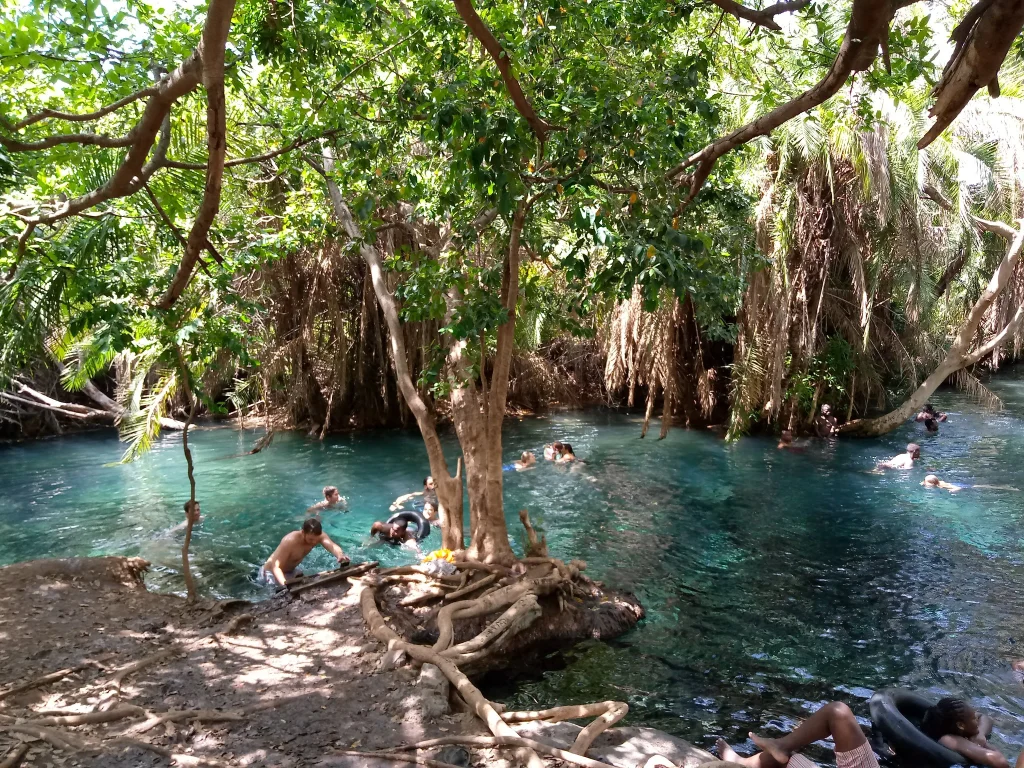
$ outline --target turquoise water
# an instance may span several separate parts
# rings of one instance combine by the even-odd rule
[[[505,474],[509,527],[520,548],[517,510],[525,506],[544,528],[554,555],[586,559],[591,575],[637,593],[648,609],[648,620],[614,644],[585,643],[567,654],[563,662],[512,689],[492,689],[518,707],[621,698],[631,705],[631,722],[651,724],[708,746],[717,734],[742,742],[746,730],[785,727],[829,699],[842,698],[866,716],[865,700],[876,687],[899,685],[968,697],[997,718],[996,743],[1014,757],[1024,746],[1024,688],[1010,674],[1009,661],[1024,657],[1024,501],[1017,490],[969,488],[956,495],[919,486],[928,468],[951,482],[1024,488],[1024,379],[1010,375],[992,383],[1008,406],[1003,413],[986,412],[951,392],[935,397],[951,417],[937,438],[913,424],[879,440],[811,444],[803,454],[777,451],[773,439],[751,438],[729,446],[710,433],[674,430],[665,441],[639,440],[639,419],[600,411],[507,422],[506,457],[556,439],[568,440],[587,464]],[[366,533],[394,497],[419,488],[428,469],[419,436],[400,432],[334,436],[321,443],[298,434],[280,434],[262,454],[242,456],[259,434],[223,428],[195,432],[196,477],[205,520],[193,539],[193,564],[206,590],[219,595],[260,596],[249,577],[284,533],[297,527],[325,484],[336,484],[350,500],[350,513],[326,512],[324,527],[354,560],[376,558],[389,565],[415,561],[411,552],[366,542]],[[180,591],[178,564],[185,482],[179,435],[169,435],[136,464],[109,466],[123,449],[110,434],[95,434],[0,447],[0,564],[39,557],[104,554],[141,555],[154,563],[151,587]],[[895,455],[911,437],[924,446],[921,470],[870,474],[875,461]],[[307,570],[331,568],[332,559],[320,550],[306,561]],[[435,531],[425,549],[440,545]]]

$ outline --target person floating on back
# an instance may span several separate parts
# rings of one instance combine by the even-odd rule
[[[940,480],[935,474],[929,474],[921,484],[928,488],[938,488],[948,490],[952,492],[960,491],[963,487]]]
[[[399,519],[391,523],[387,523],[378,521],[373,523],[370,533],[370,537],[378,536],[380,540],[389,543],[400,544],[411,539],[415,539],[415,537],[408,529],[408,522],[403,519]]]
[[[390,507],[390,511],[395,512],[399,511],[404,504],[418,497],[422,497],[423,501],[423,516],[428,520],[432,520],[437,519],[438,501],[435,481],[432,476],[427,476],[423,482],[423,490],[406,494],[396,498]]]
[[[920,458],[920,446],[915,443],[909,443],[906,447],[906,452],[897,455],[887,461],[879,462],[877,466],[880,468],[897,469],[912,469],[914,465],[914,461]]]
[[[299,565],[314,547],[321,545],[337,559],[339,566],[347,565],[350,561],[341,548],[323,532],[320,520],[316,518],[310,518],[305,520],[300,530],[291,532],[284,536],[278,546],[259,570],[259,580],[269,584],[283,586],[289,581],[303,575]]]
[[[307,514],[316,514],[324,510],[338,507],[348,512],[347,499],[340,496],[338,489],[334,486],[327,486],[323,489],[324,499],[306,509]]]
[[[938,422],[945,422],[948,417],[946,413],[937,411],[931,403],[927,403],[923,407],[921,411],[916,415],[915,420],[919,422],[931,420]]]
[[[837,419],[832,413],[831,405],[826,404],[822,404],[819,414],[815,421],[815,429],[818,437],[825,438],[835,436],[839,430]]]

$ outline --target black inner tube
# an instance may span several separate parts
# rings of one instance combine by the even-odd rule
[[[410,525],[415,526],[416,530],[414,537],[417,542],[423,541],[430,534],[430,524],[422,515],[415,511],[409,510],[404,510],[393,515],[385,522],[389,525],[399,520],[404,520]]]
[[[945,747],[921,731],[920,724],[925,712],[934,703],[928,699],[912,692],[900,689],[890,689],[876,692],[868,702],[872,723],[896,753],[897,759],[915,765],[924,765],[936,768],[947,768],[954,765],[968,765],[967,759],[959,753]]]

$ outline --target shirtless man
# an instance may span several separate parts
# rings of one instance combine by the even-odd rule
[[[400,544],[410,539],[415,539],[414,535],[408,531],[408,522],[402,518],[392,523],[374,522],[371,528],[370,537],[378,536],[380,540],[390,543]]]
[[[533,468],[537,465],[537,461],[536,457],[532,452],[524,451],[521,455],[519,460],[513,463],[513,466],[516,471],[521,471]]]
[[[185,521],[175,526],[168,531],[170,535],[186,529],[190,523],[194,526],[199,524],[202,520],[201,516],[200,503],[197,499],[194,501],[190,500],[184,503]]]
[[[922,485],[928,488],[937,488],[949,490],[951,492],[961,491],[962,487],[954,484],[948,483],[939,479],[935,474],[929,474],[922,483]]]
[[[289,581],[303,574],[298,566],[314,547],[320,545],[336,557],[339,566],[347,565],[350,561],[341,548],[324,533],[320,521],[316,518],[309,518],[304,521],[301,529],[287,534],[259,571],[259,580],[266,583],[283,586]]]
[[[915,417],[915,421],[923,421],[934,420],[938,422],[942,422],[946,421],[948,417],[946,413],[936,411],[934,407],[931,403],[927,403]]]
[[[838,432],[838,425],[836,417],[832,413],[831,405],[826,404],[822,404],[819,415],[815,421],[815,427],[818,437],[823,438],[835,436]]]
[[[338,489],[334,486],[327,486],[323,489],[324,499],[306,509],[307,514],[316,514],[324,510],[339,506],[345,511],[347,511],[347,499],[340,496]]]
[[[898,455],[886,461],[879,462],[878,467],[892,469],[912,469],[914,465],[914,461],[920,458],[920,446],[915,443],[909,443],[906,447],[906,452]]]

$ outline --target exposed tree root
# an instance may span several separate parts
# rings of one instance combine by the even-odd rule
[[[516,736],[497,735],[493,736],[477,736],[468,735],[462,736],[443,737],[420,742],[406,746],[398,747],[394,749],[424,749],[447,745],[456,745],[482,747],[491,747],[502,746],[521,747],[560,759],[566,762],[586,768],[610,768],[610,764],[568,751],[537,741]]]
[[[183,651],[176,647],[171,647],[145,657],[141,659],[118,668],[108,682],[118,694],[125,678],[155,664],[162,662],[176,655],[180,655]],[[249,614],[242,614],[231,621],[232,625],[242,617]]]
[[[478,660],[500,648],[512,637],[527,627],[541,616],[542,610],[535,595],[527,594],[520,598],[498,618],[472,639],[442,651],[441,655],[452,660],[459,665]]]
[[[502,718],[509,723],[529,722],[539,720],[553,722],[598,716],[577,737],[570,751],[576,754],[584,755],[598,735],[614,725],[628,713],[628,705],[623,702],[607,701],[590,704],[559,707],[538,711],[523,711],[503,713]]]
[[[496,573],[500,575],[509,575],[512,571],[506,566],[495,563],[484,563],[476,561],[466,560],[455,562],[456,567],[462,570],[468,570],[487,571],[491,573]]]
[[[548,557],[548,551],[545,537],[539,537],[530,520],[528,512],[525,508],[519,511],[520,520],[525,530],[528,542],[526,553],[528,557]]]
[[[306,698],[306,694],[301,694],[294,696],[284,697],[263,702],[237,710],[187,710],[169,711],[161,713],[150,713],[150,717],[145,721],[126,730],[125,734],[136,735],[146,732],[164,723],[186,721],[195,721],[205,723],[244,721],[253,713],[277,707],[295,700]]]
[[[102,662],[110,658],[112,654],[108,654],[97,659],[85,661],[77,665],[59,670],[15,686],[4,691],[0,692],[0,700],[4,699],[35,688],[59,681],[70,675],[94,666],[102,666]]]
[[[203,758],[185,754],[175,753],[170,749],[139,740],[118,738],[107,743],[112,746],[132,747],[153,752],[167,758],[174,764],[185,766],[209,766],[213,768],[223,768],[232,764],[223,761],[207,758]]]
[[[146,714],[144,708],[132,705],[123,705],[114,709],[84,713],[70,713],[66,714],[62,713],[32,721],[28,724],[35,726],[74,726],[114,722],[129,717]]]
[[[399,603],[400,606],[407,607],[415,606],[421,603],[429,602],[438,598],[444,598],[448,593],[442,588],[436,586],[428,589],[427,591],[404,598]]]
[[[448,594],[445,598],[446,601],[455,601],[482,588],[493,584],[500,576],[496,573],[491,573],[479,580],[466,585]]]
[[[21,734],[42,740],[63,751],[78,752],[85,752],[96,751],[96,747],[74,736],[49,728],[41,727],[26,723],[20,723],[1,727],[0,730]]]
[[[372,635],[388,645],[389,649],[401,649],[416,661],[433,664],[439,668],[478,717],[482,719],[494,734],[511,738],[518,736],[501,718],[490,703],[451,660],[442,657],[433,649],[403,641],[386,623],[377,606],[373,588],[366,583],[353,580],[353,584],[360,590],[359,597],[362,613]],[[529,768],[543,768],[544,764],[534,751],[528,749],[518,756]]]
[[[31,748],[31,744],[24,742],[14,747],[4,758],[0,763],[0,768],[17,768],[24,760]]]

